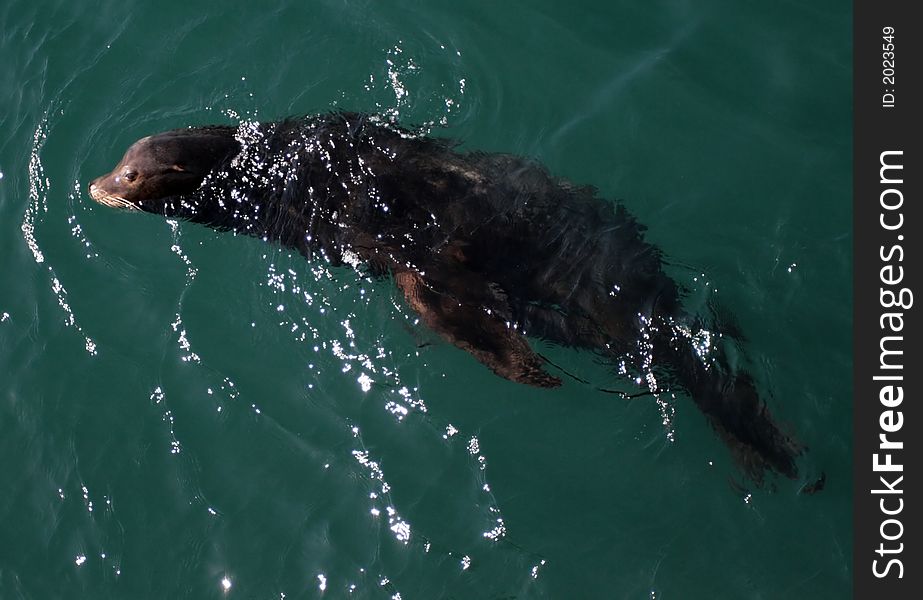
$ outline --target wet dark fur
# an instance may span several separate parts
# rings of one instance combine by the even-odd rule
[[[391,275],[411,306],[428,326],[505,378],[539,387],[556,387],[561,381],[544,370],[545,362],[532,351],[521,332],[563,345],[590,349],[611,360],[626,360],[631,373],[656,376],[658,390],[685,388],[728,446],[746,473],[759,484],[767,471],[797,478],[796,458],[803,448],[775,424],[747,372],[731,373],[717,345],[705,359],[696,355],[689,335],[706,325],[681,311],[679,288],[663,271],[660,251],[643,240],[644,228],[620,205],[599,200],[593,188],[577,186],[552,176],[535,162],[509,155],[459,152],[444,141],[416,136],[363,115],[338,113],[261,125],[241,133],[236,128],[210,127],[167,132],[132,147],[115,171],[94,181],[90,194],[103,203],[192,220],[213,227],[273,240],[311,257],[319,254],[337,265],[351,252],[377,276]],[[122,177],[130,168],[145,176],[146,188],[132,191]]]

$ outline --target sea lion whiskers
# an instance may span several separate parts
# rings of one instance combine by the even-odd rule
[[[96,201],[109,207],[140,211],[141,209],[120,196],[112,194],[108,194],[97,186],[92,185],[89,190],[92,198]]]

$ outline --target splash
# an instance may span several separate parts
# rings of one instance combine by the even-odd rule
[[[171,327],[177,335],[177,343],[182,353],[181,360],[185,362],[202,363],[201,358],[197,353],[192,350],[192,346],[187,336],[186,330],[183,326],[180,304],[175,315],[175,320],[171,323]],[[171,251],[180,258],[186,268],[185,288],[189,288],[198,273],[191,260],[183,250],[179,243],[180,237],[179,228],[179,224],[176,220],[168,219],[167,222],[171,230],[173,241],[171,247]]]
[[[45,258],[35,237],[35,222],[38,215],[48,213],[47,196],[51,186],[50,180],[46,177],[40,154],[47,137],[47,113],[34,132],[29,165],[29,191],[30,203],[27,208],[21,228],[26,242],[37,264],[44,263]]]
[[[462,99],[465,93],[467,82],[466,77],[442,83],[438,92],[423,93],[416,89],[422,86],[424,67],[419,60],[404,49],[402,41],[398,40],[396,44],[385,51],[383,74],[370,73],[362,86],[367,93],[372,94],[380,90],[394,98],[389,102],[378,101],[374,105],[385,122],[398,123],[403,114],[415,109],[414,103],[426,105],[429,109],[425,112],[437,115],[422,122],[415,135],[428,135],[435,127],[445,127],[449,125],[450,117],[462,108]],[[440,45],[440,50],[447,53],[452,52],[444,45]],[[453,51],[456,56],[461,56],[460,51]]]
[[[372,460],[368,449],[360,448],[352,451],[352,455],[357,462],[368,470],[370,477],[378,483],[378,491],[370,492],[370,497],[373,501],[373,505],[369,512],[376,517],[381,516],[381,511],[374,501],[381,499],[386,502],[385,511],[387,518],[387,525],[397,541],[406,544],[410,542],[412,529],[410,523],[400,516],[392,504],[390,498],[391,487],[385,479],[384,473],[378,461]],[[354,438],[361,443],[359,428],[354,426],[351,430]]]
[[[67,219],[67,223],[71,226],[71,234],[85,249],[87,259],[91,259],[98,258],[98,254],[94,249],[91,243],[84,233],[81,225],[77,222],[77,218],[75,214],[71,214]],[[68,197],[72,206],[78,200],[82,193],[82,188],[79,181],[75,180],[73,184],[72,189]]]
[[[29,195],[30,201],[23,218],[21,229],[25,240],[37,264],[45,264],[45,257],[35,236],[36,226],[48,211],[48,197],[51,187],[51,183],[45,172],[40,154],[48,135],[47,112],[34,132],[29,165]],[[67,299],[67,291],[57,276],[52,266],[47,264],[50,287],[57,300],[58,304],[65,314],[65,326],[75,328],[84,339],[86,352],[92,356],[98,355],[96,343],[86,334],[78,323]]]
[[[161,420],[168,424],[171,441],[170,444],[170,453],[175,455],[181,453],[182,447],[175,434],[175,420],[171,409],[167,408],[165,400],[166,396],[160,385],[152,391],[149,399],[156,405],[165,407]]]

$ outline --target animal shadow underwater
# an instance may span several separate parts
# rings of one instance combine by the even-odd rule
[[[561,380],[546,370],[548,363],[528,345],[527,336],[592,352],[634,379],[640,378],[652,395],[684,389],[703,413],[749,479],[760,487],[770,473],[798,479],[797,459],[805,448],[776,424],[749,373],[733,369],[712,328],[714,317],[689,315],[682,307],[682,290],[665,272],[661,250],[644,240],[644,227],[620,204],[600,200],[595,189],[556,178],[537,162],[506,154],[460,151],[448,141],[417,135],[373,115],[339,112],[273,122],[180,129],[146,137],[133,144],[113,171],[89,184],[90,197],[104,205],[193,221],[215,229],[262,238],[336,265],[359,262],[375,277],[392,277],[409,305],[432,330],[509,381],[545,388],[560,386]]]

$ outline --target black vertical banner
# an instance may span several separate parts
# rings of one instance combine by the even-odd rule
[[[918,302],[922,302],[920,239],[923,235],[920,205],[923,200],[923,128],[918,120],[923,107],[923,22],[910,13],[919,6],[909,0],[856,0],[854,7],[854,158],[854,548],[854,597],[860,599],[891,599],[920,598],[923,593],[923,535],[920,531],[922,500],[918,492],[923,471],[923,409],[923,365]]]

